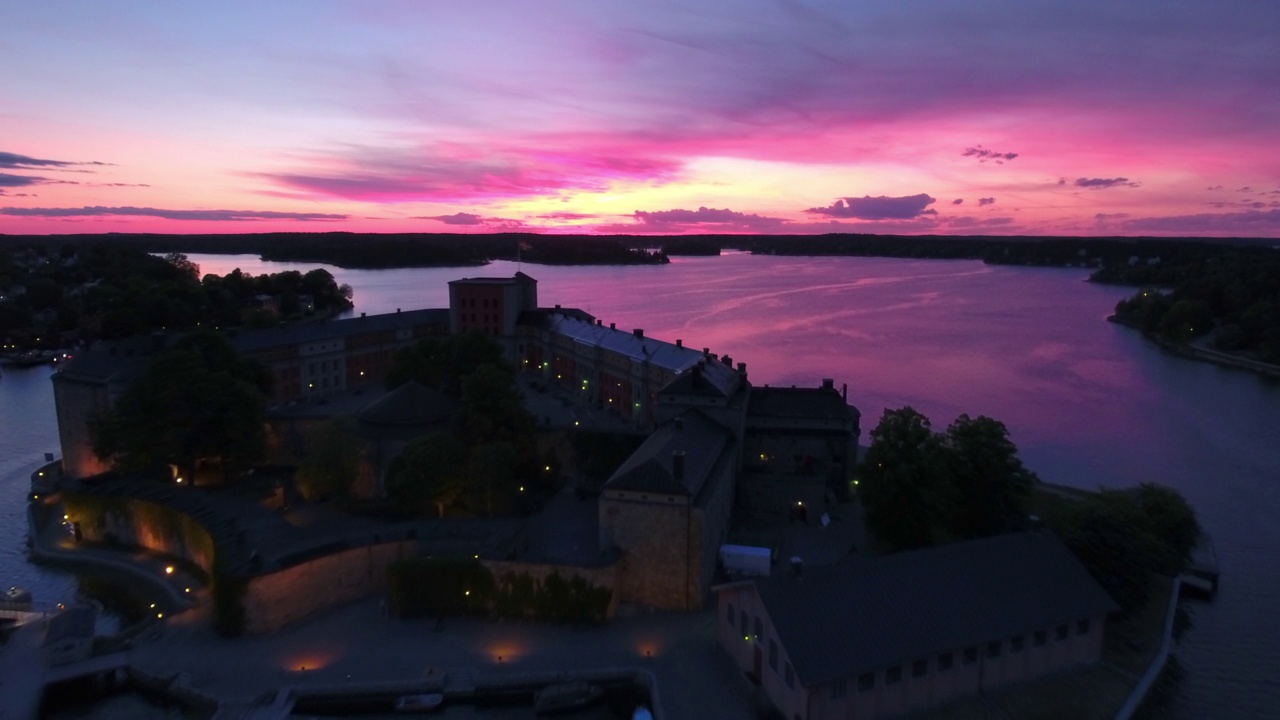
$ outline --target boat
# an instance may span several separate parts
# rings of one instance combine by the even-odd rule
[[[587,707],[601,698],[604,690],[598,685],[581,680],[577,680],[548,686],[537,692],[534,701],[535,715],[548,715]]]
[[[9,610],[30,611],[33,606],[33,595],[26,589],[15,586],[0,594],[0,608]]]
[[[430,693],[426,694],[417,694],[400,696],[395,703],[394,709],[398,712],[430,712],[438,709],[442,706],[444,699],[443,695],[439,693]]]

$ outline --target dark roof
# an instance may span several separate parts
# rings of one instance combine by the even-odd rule
[[[158,335],[99,342],[88,348],[72,352],[72,359],[58,366],[57,377],[67,380],[86,382],[126,382],[137,376],[146,366],[149,356],[164,348],[171,338],[163,335]]]
[[[753,581],[802,684],[808,686],[916,660],[940,653],[1116,611],[1116,604],[1053,533],[1045,531],[1015,533],[932,548],[806,569],[799,579],[789,574]]]
[[[535,279],[522,272],[517,272],[511,277],[484,277],[466,278],[450,281],[448,284],[452,285],[457,284],[483,284],[506,285],[517,284],[522,282],[537,283]]]
[[[402,427],[409,426],[428,425],[447,421],[453,414],[456,407],[455,402],[438,391],[426,387],[415,381],[410,381],[387,393],[367,406],[358,416],[359,420],[373,425]]]
[[[658,391],[660,395],[678,395],[726,398],[732,397],[739,389],[742,383],[740,374],[731,367],[714,358],[708,358],[699,353],[699,360],[679,376]]]
[[[860,417],[859,411],[847,403],[841,393],[831,388],[795,388],[753,387],[748,408],[748,417],[795,418],[816,418],[838,420],[856,419]]]
[[[563,311],[552,311],[545,319],[543,326],[547,330],[559,334],[587,347],[598,347],[630,358],[635,361],[644,362],[675,372],[681,372],[693,366],[703,356],[700,352],[671,343],[637,334],[633,331],[620,330],[569,315]]]
[[[348,336],[435,324],[445,325],[449,324],[449,309],[421,309],[408,311],[342,319],[303,323],[250,331],[238,331],[228,337],[240,351],[250,351],[329,339],[344,338]]]
[[[44,643],[49,645],[66,638],[92,638],[95,633],[96,611],[92,606],[74,606],[56,614],[50,619]]]
[[[657,428],[614,473],[605,485],[605,489],[635,491],[696,496],[710,475],[732,439],[729,432],[700,412],[691,410]],[[677,480],[672,471],[672,456],[675,451],[684,451],[683,481]]]

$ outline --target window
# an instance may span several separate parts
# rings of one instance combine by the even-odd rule
[[[784,676],[785,682],[788,688],[794,688],[795,684],[795,679],[792,665],[788,662],[786,662],[784,668],[785,669]]]
[[[912,667],[912,677],[920,677],[925,675],[928,670],[928,659],[921,659],[913,662]]]
[[[902,669],[899,665],[885,670],[885,685],[897,684],[901,680],[902,674]]]
[[[860,692],[865,692],[874,689],[875,685],[875,673],[864,673],[858,677],[857,685]]]
[[[963,664],[971,664],[975,662],[977,658],[977,647],[968,647],[963,652],[962,660]]]
[[[843,680],[838,680],[832,683],[831,690],[831,698],[836,699],[845,697],[847,694],[847,681],[842,679]]]
[[[1076,635],[1083,635],[1088,633],[1090,624],[1088,619],[1085,619],[1077,621],[1076,626]]]
[[[1010,652],[1013,653],[1022,652],[1024,645],[1024,636],[1019,635],[1012,638],[1010,642]]]
[[[775,640],[770,639],[769,644],[769,667],[776,672],[778,668],[778,648]]]
[[[999,641],[988,642],[986,653],[986,658],[996,658],[1000,656],[1002,643]]]
[[[1068,636],[1068,626],[1065,624],[1056,627],[1055,632],[1055,640],[1061,641],[1066,640]]]
[[[938,656],[937,663],[937,670],[940,672],[949,670],[953,664],[953,657],[952,653],[945,653]]]
[[[726,615],[728,624],[731,628],[736,623],[735,610],[733,603],[727,603],[727,611]]]
[[[1046,630],[1038,630],[1033,633],[1033,646],[1042,646],[1046,643],[1047,635]]]
[[[760,639],[763,635],[763,625],[761,620],[758,615],[754,617],[754,634],[756,639]]]

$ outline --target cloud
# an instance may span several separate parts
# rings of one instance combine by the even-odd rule
[[[36,176],[17,175],[6,173],[0,173],[0,187],[26,187],[35,185],[58,184],[79,184],[72,181],[57,180]]]
[[[540,219],[561,220],[577,220],[592,219],[600,217],[598,214],[567,212],[554,212],[535,216]]]
[[[481,199],[556,195],[560,191],[601,192],[617,181],[664,182],[674,178],[683,162],[640,154],[628,157],[628,148],[598,148],[587,144],[562,151],[544,147],[506,147],[440,143],[422,148],[355,148],[334,156],[314,159],[320,169],[260,174],[269,181],[313,197],[338,198],[385,203],[425,201],[468,201]]]
[[[1017,157],[1019,153],[1009,152],[1001,153],[984,148],[980,145],[967,148],[960,154],[964,157],[973,157],[977,159],[979,163],[984,163],[989,160],[993,161],[997,164],[1004,164],[1005,161],[1011,161]]]
[[[978,203],[979,207],[987,206],[995,203],[996,199],[993,197],[986,197],[982,198],[979,198]]]
[[[414,219],[421,219],[434,220],[447,225],[480,225],[484,223],[484,219],[479,215],[470,213],[458,212],[452,215],[426,216],[420,216]]]
[[[1223,190],[1225,186],[1221,185],[1213,185],[1215,186],[1210,186],[1206,188],[1206,189],[1210,191],[1214,191]]]
[[[959,198],[952,201],[951,204],[955,205],[959,205],[963,204],[964,200],[963,198]]]
[[[1074,181],[1074,186],[1091,189],[1102,189],[1118,187],[1139,187],[1139,183],[1130,181],[1129,179],[1124,177],[1110,178],[1085,178],[1081,177]]]
[[[677,209],[658,211],[634,211],[633,216],[644,231],[673,232],[688,232],[693,231],[710,232],[765,232],[775,230],[788,221],[780,218],[745,213],[728,209],[718,209],[701,206],[697,210]],[[631,226],[632,231],[636,231],[636,226]]]
[[[0,152],[0,168],[15,169],[39,169],[43,168],[56,169],[80,165],[105,166],[110,164],[96,161],[85,162],[65,161],[36,158],[8,152]]]
[[[139,207],[119,207],[85,206],[80,208],[28,208],[8,207],[0,208],[0,215],[30,217],[65,218],[69,217],[132,216],[151,217],[174,220],[209,221],[296,220],[301,221],[322,221],[345,220],[350,216],[339,214],[236,210],[174,210]]]
[[[1113,220],[1122,219],[1130,217],[1130,213],[1096,213],[1094,219],[1098,222],[1108,222]]]
[[[910,219],[929,214],[936,214],[935,210],[925,208],[937,200],[926,194],[922,193],[917,195],[898,197],[877,196],[877,197],[865,196],[861,198],[847,197],[835,201],[831,206],[819,208],[809,208],[804,212],[836,218],[853,218],[865,220]]]
[[[1280,209],[1267,210],[1252,210],[1228,213],[1208,213],[1172,216],[1136,218],[1125,221],[1122,225],[1125,230],[1143,232],[1155,232],[1220,236],[1225,235],[1251,235],[1280,236]]]

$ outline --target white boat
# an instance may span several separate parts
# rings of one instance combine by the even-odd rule
[[[444,700],[443,694],[438,693],[406,695],[398,698],[395,704],[395,711],[400,712],[430,712],[440,708]]]
[[[534,704],[535,714],[544,715],[565,712],[586,707],[600,699],[603,694],[603,689],[598,685],[581,680],[577,680],[548,686],[537,692]]]

